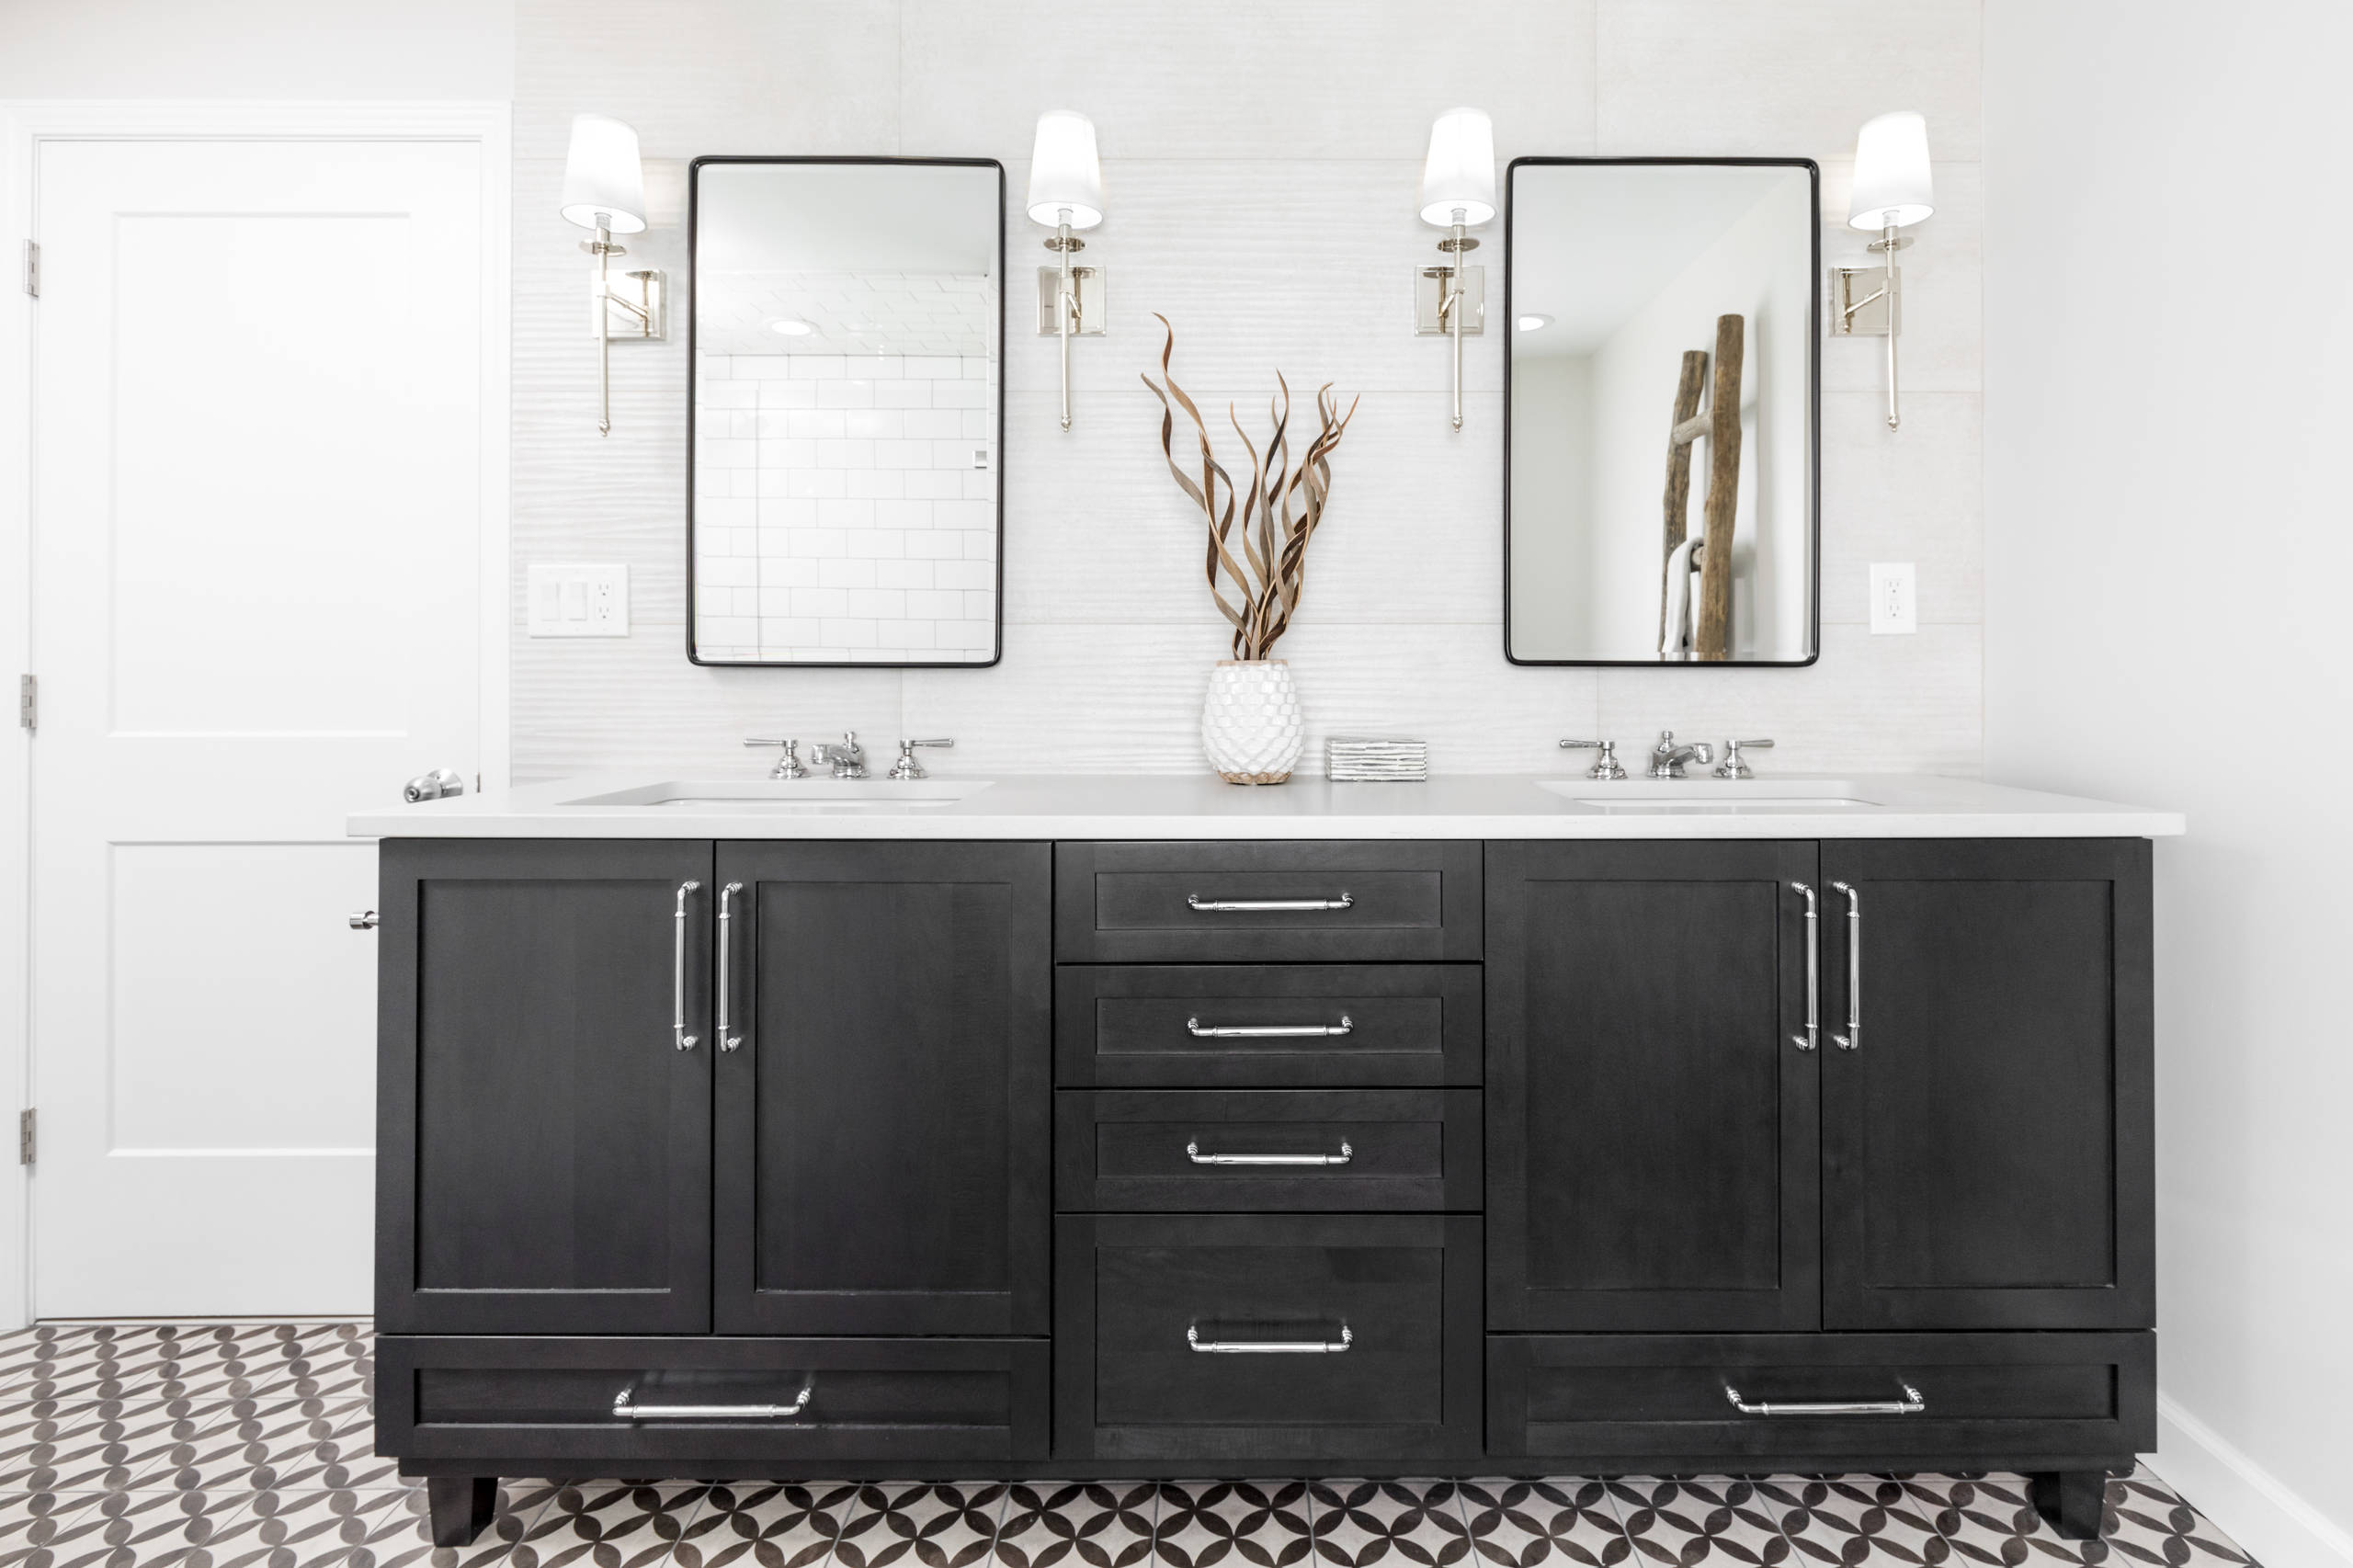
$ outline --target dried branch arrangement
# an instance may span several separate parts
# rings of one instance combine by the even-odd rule
[[[1160,317],[1167,335],[1162,358],[1163,382],[1141,377],[1163,404],[1162,446],[1178,486],[1204,514],[1208,532],[1207,576],[1213,598],[1233,627],[1233,653],[1238,661],[1266,660],[1291,620],[1303,589],[1305,551],[1329,500],[1331,478],[1329,460],[1355,412],[1358,400],[1343,415],[1328,382],[1316,392],[1317,433],[1293,465],[1288,435],[1291,401],[1287,383],[1278,372],[1279,393],[1268,405],[1273,432],[1263,455],[1245,433],[1231,404],[1228,417],[1250,459],[1250,485],[1243,491],[1214,457],[1202,414],[1169,372],[1175,333],[1165,317]],[[1180,407],[1192,420],[1199,449],[1198,477],[1175,457],[1175,411]]]

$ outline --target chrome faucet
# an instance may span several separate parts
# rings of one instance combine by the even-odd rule
[[[1677,746],[1674,741],[1674,732],[1662,731],[1660,741],[1652,753],[1648,776],[1654,779],[1683,779],[1685,764],[1695,762],[1705,766],[1714,760],[1713,749],[1706,743],[1702,742]]]
[[[1625,770],[1617,758],[1614,741],[1590,741],[1563,738],[1558,744],[1562,749],[1591,749],[1597,752],[1597,759],[1586,776],[1591,779],[1608,781],[1623,780],[1627,776]]]
[[[1723,763],[1713,770],[1713,777],[1723,780],[1741,780],[1754,778],[1754,770],[1742,756],[1742,748],[1756,749],[1773,747],[1775,742],[1769,738],[1750,740],[1727,740]]]
[[[822,767],[830,766],[833,778],[838,780],[862,779],[867,777],[862,750],[857,743],[854,731],[846,731],[841,743],[817,743],[813,744],[810,761],[813,766]]]
[[[926,778],[926,772],[914,756],[916,747],[952,748],[955,744],[952,738],[921,740],[903,738],[899,743],[900,756],[886,776],[892,781],[911,781]]]
[[[787,738],[747,738],[743,743],[747,747],[777,746],[781,748],[781,754],[769,776],[772,780],[796,780],[807,778],[807,771],[798,755],[798,740]]]

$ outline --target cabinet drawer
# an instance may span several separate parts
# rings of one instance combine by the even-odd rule
[[[1056,1375],[1058,1457],[1074,1460],[1160,1460],[1217,1465],[1245,1460],[1350,1460],[1469,1458],[1479,1455],[1479,1221],[1472,1218],[1430,1216],[1067,1216],[1059,1221]]]
[[[1467,960],[1480,956],[1481,845],[1474,841],[1403,842],[1283,841],[1225,843],[1066,843],[1057,846],[1057,957],[1070,962],[1266,960]]]
[[[924,1339],[503,1338],[387,1336],[379,1340],[378,1428],[380,1452],[403,1458],[568,1460],[593,1467],[640,1460],[729,1463],[775,1460],[908,1462],[1041,1459],[1047,1454],[1049,1352],[1045,1340]],[[616,1416],[615,1399],[627,1389],[635,1406],[715,1411],[745,1406],[741,1415]],[[805,1390],[809,1396],[797,1414],[786,1414]]]
[[[1487,1343],[1489,1452],[1568,1460],[1602,1459],[1627,1470],[1698,1470],[1741,1459],[1788,1470],[2082,1467],[2086,1460],[2123,1462],[2154,1444],[2154,1337],[2150,1334],[1993,1333],[1931,1335],[1572,1335],[1494,1336]],[[1856,1402],[1905,1403],[1916,1392],[1918,1411],[1845,1414],[1790,1411],[1788,1405]],[[1734,1407],[1727,1391],[1735,1389],[1748,1411]]]
[[[1174,1087],[1475,1085],[1480,1082],[1483,1025],[1481,971],[1473,965],[1334,965],[1065,966],[1057,971],[1057,1080],[1063,1085]]]
[[[1057,1096],[1057,1208],[1067,1210],[1221,1211],[1370,1211],[1477,1210],[1481,1195],[1483,1131],[1478,1090],[1063,1090]]]

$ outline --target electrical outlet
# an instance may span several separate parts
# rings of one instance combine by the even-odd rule
[[[531,637],[625,637],[629,635],[628,568],[619,564],[531,564],[527,574],[527,628]]]
[[[1870,628],[1871,634],[1910,634],[1917,631],[1915,568],[1913,562],[1874,563],[1870,565]]]

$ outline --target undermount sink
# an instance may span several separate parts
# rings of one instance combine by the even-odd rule
[[[991,780],[927,778],[916,780],[812,778],[796,780],[666,781],[561,802],[568,806],[620,806],[670,811],[758,812],[798,814],[878,813],[942,808],[990,788]]]
[[[1817,778],[1724,780],[1703,777],[1677,780],[1634,779],[1606,781],[1581,777],[1537,779],[1540,787],[1585,807],[1612,814],[1795,814],[1875,809],[1879,802],[1857,797],[1847,780]]]

